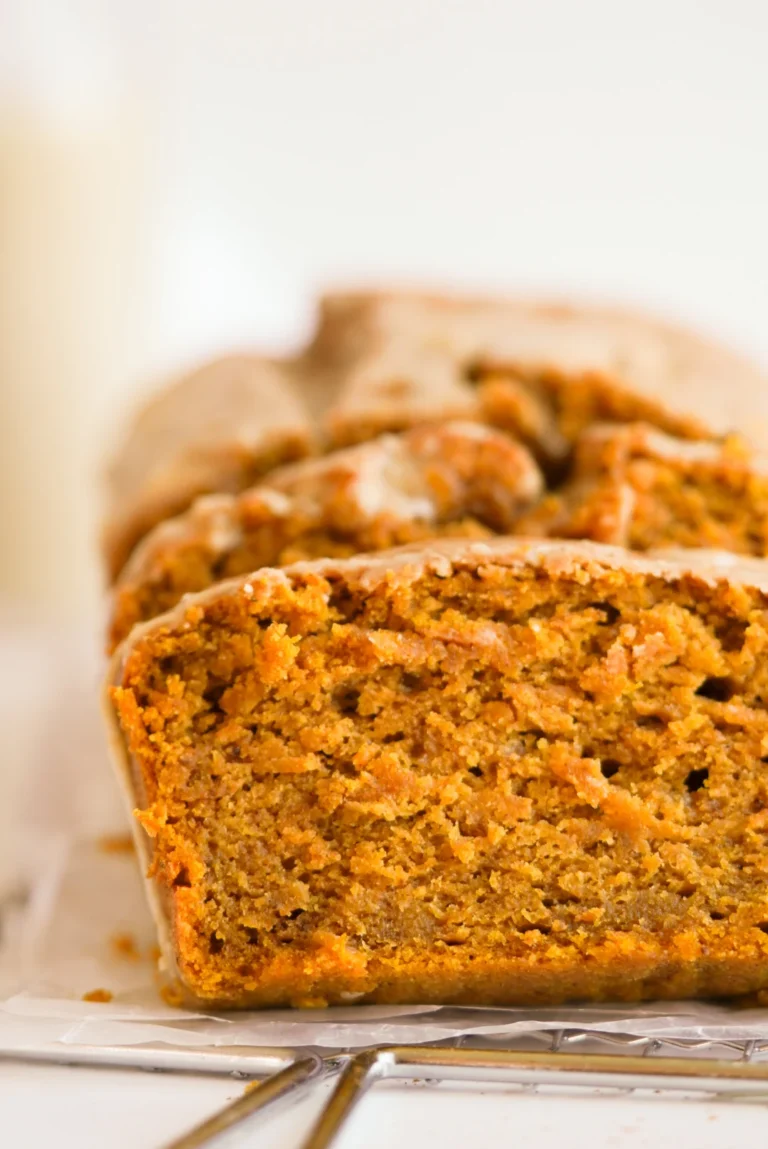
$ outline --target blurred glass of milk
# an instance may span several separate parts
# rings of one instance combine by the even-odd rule
[[[24,876],[32,837],[37,859],[59,830],[88,831],[114,812],[114,797],[100,746],[91,738],[96,681],[92,665],[67,633],[96,648],[102,593],[95,551],[99,472],[105,453],[104,429],[112,424],[111,410],[129,390],[127,383],[145,368],[143,283],[148,276],[143,223],[143,160],[139,118],[127,100],[121,83],[123,46],[115,18],[116,5],[60,0],[2,0],[0,39],[0,598],[0,712],[0,895]]]
[[[0,558],[0,603],[32,605],[39,616],[50,612],[75,622],[96,617],[101,586],[95,554],[99,469],[105,454],[104,429],[112,423],[109,412],[144,366],[146,230],[143,226],[143,150],[139,112],[131,106],[123,80],[126,44],[119,17],[126,5],[68,0],[3,0],[0,40]]]

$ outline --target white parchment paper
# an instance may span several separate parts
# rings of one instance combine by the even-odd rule
[[[545,1030],[567,1028],[661,1038],[728,1040],[768,1039],[768,1009],[748,1009],[696,1002],[525,1009],[413,1006],[354,1006],[321,1010],[207,1014],[182,1010],[166,1005],[159,994],[154,952],[155,938],[135,860],[131,854],[107,853],[94,841],[62,845],[7,944],[0,971],[6,995],[0,1006],[0,1046],[30,1047],[39,1041],[95,1046],[134,1045],[159,1042],[189,1047],[313,1046],[332,1049],[361,1047],[371,1044],[433,1042],[464,1034],[503,1038]],[[114,995],[109,1003],[84,1002],[82,994],[102,987]]]

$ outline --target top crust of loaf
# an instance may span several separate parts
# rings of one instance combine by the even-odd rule
[[[228,577],[264,564],[278,566],[315,555],[337,555],[378,550],[438,534],[480,537],[514,530],[520,514],[533,507],[543,490],[542,473],[525,447],[505,434],[477,423],[445,423],[419,426],[401,435],[383,435],[370,442],[276,469],[263,483],[238,494],[207,495],[196,500],[185,514],[159,523],[136,547],[116,582],[110,642],[117,643],[137,620],[168,609],[184,594],[197,592],[216,578]]]
[[[462,539],[443,539],[345,559],[325,559],[297,563],[281,569],[268,568],[221,582],[197,594],[188,596],[169,612],[136,626],[114,656],[110,681],[120,682],[123,665],[132,648],[152,631],[184,625],[188,612],[229,595],[245,595],[255,600],[268,598],[272,588],[313,577],[343,580],[368,592],[382,585],[407,586],[429,573],[446,578],[456,569],[490,566],[535,570],[545,576],[572,578],[586,583],[596,571],[607,569],[647,575],[670,583],[690,576],[712,586],[722,582],[768,594],[768,559],[748,558],[723,551],[670,548],[653,554],[628,552],[623,548],[585,541],[549,540],[501,537],[481,542],[468,542]]]
[[[684,440],[665,433],[652,426],[642,423],[621,425],[597,422],[583,432],[576,445],[576,456],[580,471],[587,472],[604,463],[602,452],[607,448],[621,453],[622,457],[636,454],[678,464],[682,467],[722,464],[733,468],[739,462],[756,474],[768,474],[768,453],[757,453],[752,451],[745,439],[737,435],[721,440]]]
[[[457,398],[461,380],[454,369],[479,363],[511,365],[526,373],[553,369],[569,375],[597,371],[614,377],[630,390],[680,416],[697,417],[716,434],[738,429],[768,444],[768,378],[745,358],[688,330],[633,310],[563,302],[452,296],[412,292],[352,292],[326,295],[321,304],[321,341],[324,346],[333,341],[362,359],[357,369],[359,377],[338,395],[336,418],[353,410],[376,375],[392,376],[392,362],[412,357],[411,374],[422,369],[445,394]]]
[[[428,425],[399,436],[384,434],[374,441],[279,468],[261,484],[236,496],[228,494],[207,495],[196,500],[185,515],[163,521],[141,542],[125,566],[118,585],[150,574],[156,555],[166,547],[199,538],[218,553],[227,549],[240,532],[239,513],[244,504],[262,504],[277,516],[296,509],[309,518],[323,515],[326,520],[340,503],[340,512],[351,525],[383,513],[398,518],[438,522],[441,498],[429,483],[429,463],[442,460],[454,468],[457,481],[469,482],[453,464],[452,453],[475,445],[488,451],[501,479],[502,466],[506,484],[504,492],[505,525],[509,526],[509,517],[532,504],[542,494],[543,484],[540,471],[524,447],[497,431],[476,423],[447,422],[433,427]]]
[[[240,489],[244,484],[240,474],[258,473],[260,457],[265,471],[280,463],[300,458],[311,452],[313,434],[304,404],[292,391],[290,367],[255,356],[240,355],[215,360],[169,386],[139,411],[108,473],[108,517],[103,543],[110,575],[114,578],[126,561],[136,542],[157,522],[184,509],[196,496],[209,491]]]

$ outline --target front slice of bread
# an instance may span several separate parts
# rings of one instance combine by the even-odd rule
[[[133,631],[112,664],[109,710],[122,777],[134,796],[167,954],[188,1000],[209,1005],[248,1006],[359,1001],[508,1004],[732,995],[768,988],[768,891],[764,842],[768,821],[768,564],[710,553],[655,559],[593,544],[499,539],[486,542],[444,541],[368,556],[266,569],[212,587]]]

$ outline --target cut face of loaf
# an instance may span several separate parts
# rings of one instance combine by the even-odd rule
[[[197,502],[187,514],[159,525],[145,539],[126,566],[115,588],[110,640],[113,647],[125,638],[132,626],[174,606],[184,594],[202,590],[221,578],[313,557],[344,557],[441,535],[480,537],[512,531],[520,514],[531,507],[543,493],[542,475],[526,448],[504,434],[469,422],[418,427],[400,436],[385,435],[372,442],[274,471],[266,483],[236,496],[211,496]]]
[[[188,1001],[217,1006],[302,1005],[359,1001],[521,1004],[735,995],[768,988],[768,566],[763,562],[694,552],[661,561],[594,544],[498,539],[480,543],[446,541],[346,560],[299,564],[221,583],[133,632],[113,664],[110,708],[121,769],[136,803],[164,948]]]
[[[768,555],[768,456],[757,454],[737,435],[720,442],[687,442],[670,437],[645,424],[618,426],[595,425],[584,433],[577,446],[572,477],[560,491],[551,494],[517,524],[519,534],[591,539],[642,551],[672,546],[712,548],[759,556]]]

